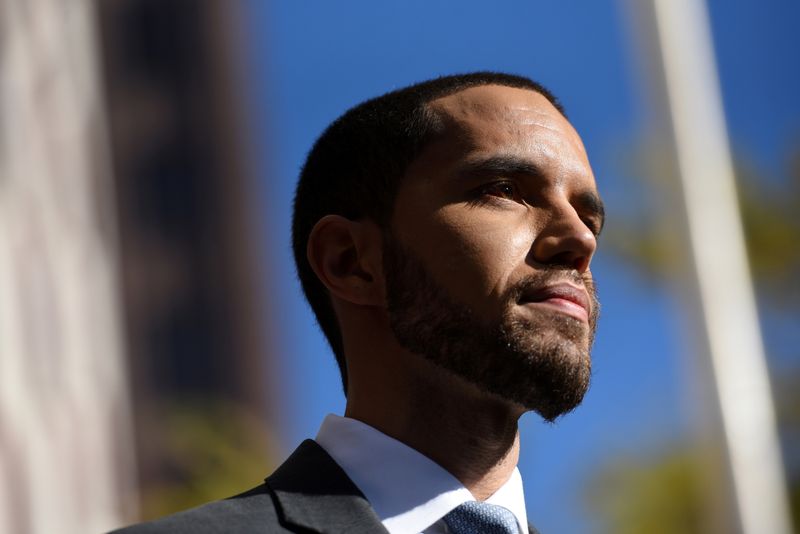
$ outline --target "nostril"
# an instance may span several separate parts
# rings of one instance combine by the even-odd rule
[[[589,257],[584,255],[578,254],[572,251],[564,251],[550,257],[545,263],[552,267],[557,267],[559,266],[582,273],[588,269],[589,261]]]
[[[588,257],[581,256],[575,259],[573,263],[573,267],[577,272],[582,273],[588,270],[589,265],[589,261]]]
[[[559,265],[567,267],[571,269],[577,269],[577,264],[581,262],[580,258],[575,256],[574,252],[568,251],[564,251],[554,255],[549,258],[548,264],[553,265]]]

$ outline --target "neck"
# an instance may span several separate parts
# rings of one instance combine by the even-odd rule
[[[508,480],[517,464],[519,452],[519,439],[517,422],[521,412],[518,408],[485,393],[414,355],[406,355],[396,365],[384,365],[381,370],[385,380],[351,383],[345,415],[362,421],[422,453],[452,474],[479,500],[484,500],[492,495]]]

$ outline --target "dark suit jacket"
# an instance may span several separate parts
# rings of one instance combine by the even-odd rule
[[[389,534],[364,496],[331,457],[313,440],[305,440],[294,452],[263,484],[237,496],[207,504],[163,518],[117,530],[112,534],[253,534],[258,533]],[[530,534],[538,534],[532,528]]]

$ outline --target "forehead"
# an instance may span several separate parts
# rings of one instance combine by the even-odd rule
[[[424,150],[422,159],[429,164],[437,163],[444,164],[443,159],[474,157],[510,156],[531,160],[539,167],[548,167],[560,174],[578,175],[593,182],[591,171],[582,141],[572,126],[560,112],[541,94],[532,90],[493,85],[485,85],[466,89],[431,102],[428,107],[444,122],[444,130],[428,150]]]

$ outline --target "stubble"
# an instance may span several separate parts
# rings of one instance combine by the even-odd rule
[[[517,282],[505,295],[502,315],[493,321],[479,320],[475,311],[455,300],[431,275],[420,260],[398,242],[395,237],[387,232],[383,258],[390,325],[400,345],[469,382],[486,392],[536,412],[549,422],[569,412],[579,405],[588,389],[591,375],[590,349],[594,338],[599,308],[593,284],[586,283],[578,273],[558,266],[553,266]],[[519,309],[520,299],[527,290],[566,280],[585,284],[593,304],[588,324],[571,317],[553,311],[527,308],[523,314]]]

